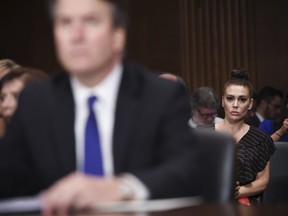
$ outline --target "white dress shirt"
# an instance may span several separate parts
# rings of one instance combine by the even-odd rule
[[[97,97],[97,99],[93,106],[94,106],[94,112],[96,116],[103,161],[103,169],[105,177],[112,177],[114,173],[113,151],[112,147],[116,106],[118,93],[123,72],[123,66],[119,64],[115,66],[115,67],[103,81],[93,88],[89,88],[81,84],[75,77],[71,77],[71,86],[75,104],[75,122],[74,127],[76,146],[76,150],[77,170],[83,171],[84,167],[84,158],[85,128],[89,113],[88,104],[88,98],[93,95]],[[133,191],[135,199],[147,199],[149,196],[149,192],[145,185],[137,178],[131,174],[127,173],[122,175],[122,182],[125,186],[128,185]]]
[[[192,128],[197,128],[198,125],[194,122],[192,118],[190,118],[188,122],[188,125]],[[213,122],[215,124],[219,122],[223,121],[223,118],[217,117],[216,116]],[[201,124],[200,126],[202,126]]]
[[[255,112],[255,114],[258,118],[260,122],[260,123],[264,121],[266,119],[264,117],[257,112]]]
[[[89,112],[88,105],[88,98],[93,95],[98,98],[94,104],[94,111],[96,116],[102,153],[103,161],[103,168],[105,176],[112,176],[114,172],[113,167],[112,145],[113,131],[115,115],[116,102],[121,79],[122,75],[122,65],[117,65],[109,74],[103,81],[93,88],[89,88],[81,84],[76,78],[72,77],[71,82],[72,90],[75,102],[75,123],[74,127],[75,133],[77,166],[78,170],[82,171],[83,169],[84,153],[85,127]]]

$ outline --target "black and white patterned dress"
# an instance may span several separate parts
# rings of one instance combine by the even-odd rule
[[[252,182],[256,179],[257,173],[263,171],[265,168],[276,148],[273,141],[269,135],[265,132],[251,125],[250,128],[246,134],[239,141],[236,146],[237,150],[237,181],[239,181],[240,185],[244,185],[248,184]],[[260,203],[263,192],[254,196],[249,197],[250,203]],[[211,124],[211,125],[199,128],[202,130],[207,130],[211,129],[215,130],[215,124]]]
[[[273,141],[269,135],[261,130],[251,125],[249,130],[240,140],[237,145],[237,158],[238,180],[242,186],[250,183],[254,181],[257,175],[257,173],[263,171],[266,166],[268,161],[269,161],[271,156],[276,149]],[[261,197],[262,193],[255,196],[248,197],[252,203],[259,202],[259,198]]]

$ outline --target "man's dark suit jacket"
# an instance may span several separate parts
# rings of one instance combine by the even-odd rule
[[[190,136],[187,124],[187,115],[189,111],[188,100],[184,89],[178,84],[160,78],[137,65],[131,64],[125,64],[118,97],[114,126],[113,147],[114,167],[116,175],[121,173],[128,172],[133,174],[143,182],[151,192],[151,198],[160,198],[193,195],[194,191],[193,183],[196,179],[194,145]],[[19,99],[19,106],[8,127],[6,135],[0,144],[0,196],[3,197],[35,194],[49,186],[62,177],[76,170],[76,161],[74,129],[74,103],[68,74],[64,73],[44,81],[28,86],[22,93]]]

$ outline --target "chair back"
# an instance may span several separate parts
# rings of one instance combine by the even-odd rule
[[[270,176],[269,183],[264,193],[263,199],[263,203],[279,203],[288,202],[288,142],[275,142],[276,150],[272,156],[270,162]]]
[[[226,204],[232,201],[235,190],[235,149],[235,142],[233,138],[229,136],[210,130],[194,130],[199,143],[201,151],[201,160],[200,158],[201,166],[201,192],[205,202],[214,203],[222,203]]]

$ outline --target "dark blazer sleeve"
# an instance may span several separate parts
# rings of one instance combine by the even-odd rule
[[[114,148],[116,173],[130,172],[146,185],[151,194],[151,198],[163,198],[168,197],[191,196],[197,193],[196,187],[197,167],[197,147],[187,123],[188,117],[190,111],[188,98],[185,88],[178,83],[166,80],[142,73],[137,74],[133,69],[133,81],[135,89],[131,88],[131,84],[129,89],[125,94],[125,88],[120,89],[119,101],[116,114],[115,131],[116,135],[114,138],[115,144]],[[122,143],[118,140],[122,140],[125,133],[123,128],[126,128],[128,138]],[[133,99],[133,108],[122,104],[126,104]],[[124,152],[120,158],[120,152]],[[124,100],[122,95],[126,95]],[[121,132],[118,131],[119,127]]]
[[[165,108],[163,111],[162,118],[159,123],[157,142],[159,149],[155,148],[159,153],[159,163],[153,168],[137,172],[135,171],[135,175],[144,182],[150,190],[152,198],[159,198],[183,196],[191,196],[197,194],[196,185],[197,168],[196,165],[196,147],[193,143],[193,138],[187,127],[186,115],[187,107],[185,93],[181,88],[175,88],[165,102]]]
[[[57,76],[57,78],[45,80],[26,87],[22,92],[19,98],[18,107],[7,128],[5,136],[0,142],[0,171],[1,175],[0,182],[0,197],[33,195],[48,187],[60,178],[75,170],[75,151],[73,131],[73,115],[73,101],[69,85],[69,80],[67,76]]]
[[[33,187],[36,186],[37,182],[33,182],[33,167],[31,159],[29,156],[27,140],[26,138],[25,131],[24,123],[22,122],[21,115],[22,112],[21,107],[17,109],[11,121],[7,126],[5,136],[1,139],[0,144],[0,171],[1,175],[0,182],[0,198],[14,196],[29,195],[29,190],[31,193]],[[22,104],[22,98],[20,95],[19,104]]]

